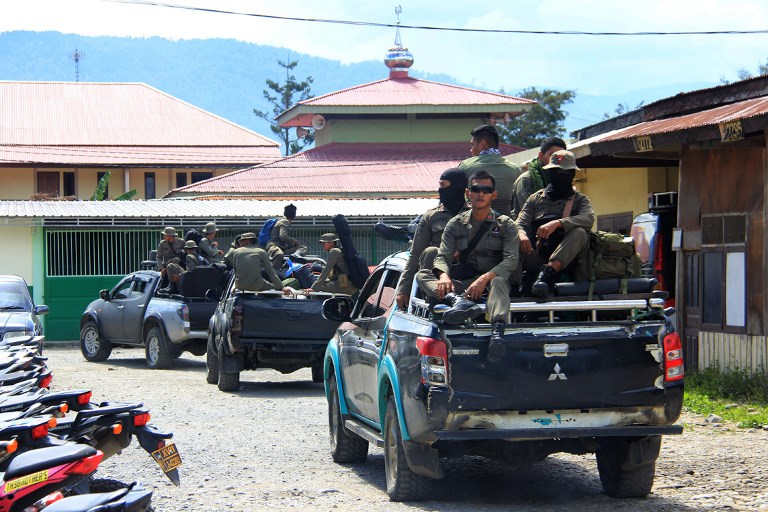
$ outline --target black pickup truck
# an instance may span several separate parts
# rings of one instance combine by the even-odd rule
[[[270,368],[287,374],[306,367],[312,368],[312,378],[314,382],[323,382],[322,364],[326,347],[340,322],[327,320],[322,315],[323,300],[333,296],[329,293],[319,292],[286,296],[280,291],[250,292],[237,290],[233,275],[227,288],[210,320],[208,332],[206,381],[224,391],[238,390],[240,383],[240,373],[247,369]]]
[[[504,338],[506,353],[500,362],[487,361],[487,347],[491,329],[490,324],[443,325],[439,310],[420,298],[416,286],[407,311],[398,311],[395,301],[396,285],[408,255],[391,256],[379,265],[364,286],[356,304],[346,298],[331,298],[324,302],[324,316],[342,323],[327,348],[324,367],[332,456],[335,462],[364,462],[370,442],[384,448],[387,492],[393,501],[427,498],[433,479],[441,477],[440,458],[478,455],[520,465],[559,452],[578,454],[595,453],[605,493],[617,497],[643,497],[651,491],[663,434],[680,434],[683,428],[674,424],[681,411],[683,395],[682,349],[679,335],[673,331],[658,292],[651,292],[652,283],[632,282],[632,289],[643,288],[646,292],[613,296],[605,295],[590,301],[568,294],[582,287],[569,283],[557,286],[556,296],[547,302],[532,302],[528,299],[509,299],[514,322],[507,328]],[[605,289],[611,283],[599,283],[596,288]]]

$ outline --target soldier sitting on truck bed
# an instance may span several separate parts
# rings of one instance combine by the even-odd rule
[[[168,286],[158,289],[158,293],[164,295],[177,295],[181,294],[180,289],[180,283],[185,273],[184,269],[178,263],[169,263],[166,267],[166,276],[168,280]]]
[[[453,306],[443,314],[443,323],[451,325],[459,325],[469,318],[474,319],[482,315],[482,309],[475,303],[488,288],[486,314],[492,326],[487,355],[489,361],[496,362],[504,355],[503,334],[509,320],[510,306],[510,278],[515,278],[519,256],[519,243],[517,227],[512,219],[491,209],[491,201],[496,198],[494,178],[487,172],[479,170],[469,180],[469,199],[472,209],[453,217],[445,227],[433,269],[425,269],[417,273],[417,282],[426,295],[443,300]],[[454,256],[459,252],[459,263],[454,264]]]
[[[251,231],[240,235],[240,247],[234,250],[232,259],[236,280],[235,287],[240,290],[248,291],[282,290],[285,294],[290,293],[290,288],[284,288],[281,281],[273,269],[266,251],[257,246],[257,235]],[[269,282],[262,277],[262,269],[269,278]]]
[[[573,179],[577,168],[574,154],[566,150],[560,150],[551,155],[549,164],[543,167],[550,172],[550,185],[532,194],[525,203],[517,219],[522,257],[523,279],[523,294],[541,298],[547,297],[552,291],[561,271],[567,267],[589,248],[589,232],[594,222],[594,212],[587,196],[573,190]]]
[[[278,271],[284,266],[284,255],[292,253],[303,255],[307,248],[299,240],[295,239],[290,236],[290,229],[292,222],[295,218],[297,211],[296,205],[290,204],[284,207],[284,216],[277,221],[272,228],[270,234],[270,239],[266,246],[266,250],[270,258],[274,270]]]

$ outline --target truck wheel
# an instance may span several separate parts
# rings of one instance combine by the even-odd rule
[[[403,447],[397,411],[394,399],[390,396],[388,400],[384,423],[384,450],[385,474],[387,493],[392,501],[414,501],[424,499],[430,494],[433,479],[414,473],[408,465]]]
[[[622,442],[602,449],[596,452],[597,463],[600,479],[606,494],[615,498],[644,497],[651,492],[655,475],[655,463],[660,451],[661,436],[653,436],[632,442]],[[643,462],[639,464],[631,458],[632,449],[634,444],[640,444]]]
[[[218,372],[218,389],[221,391],[235,391],[239,389],[240,383],[240,372],[223,372],[221,366],[224,358],[223,349],[223,344],[217,348]]]
[[[111,343],[101,338],[97,325],[94,321],[90,320],[82,327],[80,335],[80,344],[82,354],[87,361],[96,362],[105,361],[110,356],[112,349]]]
[[[217,349],[216,348],[213,333],[209,333],[207,344],[206,357],[206,382],[210,384],[217,384],[219,376]]]
[[[313,365],[311,368],[312,381],[315,383],[320,383],[324,382],[324,369],[322,361],[319,365]]]
[[[166,343],[166,339],[161,326],[153,326],[147,333],[145,340],[145,351],[147,364],[152,369],[166,369],[171,366],[173,358],[169,352]]]
[[[329,383],[328,410],[331,454],[334,461],[338,463],[361,463],[366,461],[368,453],[368,441],[349,431],[343,425],[343,420],[340,413],[338,389],[335,375],[332,371]]]

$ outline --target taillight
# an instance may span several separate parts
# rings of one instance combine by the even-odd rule
[[[85,475],[89,475],[97,469],[103,457],[103,452],[97,450],[96,454],[85,458],[77,462],[69,468],[68,474]]]
[[[92,395],[92,393],[93,392],[89,391],[81,394],[76,397],[77,403],[79,405],[86,405],[90,402]]]
[[[187,305],[188,304],[182,304],[177,307],[176,313],[183,322],[188,323],[189,321],[189,309]]]
[[[132,420],[135,427],[139,427],[144,426],[148,423],[150,419],[150,415],[147,411],[133,416]]]
[[[62,491],[57,491],[46,496],[23,510],[23,512],[39,512],[43,510],[47,507],[60,500],[64,498]]]
[[[47,420],[46,422],[32,427],[30,434],[33,440],[44,438],[48,435],[49,427]]]
[[[662,233],[656,232],[654,239],[654,252],[653,275],[658,280],[659,289],[663,290],[667,290],[663,274],[664,252],[664,241]]]
[[[664,357],[665,379],[668,382],[680,380],[684,378],[683,354],[681,338],[678,333],[674,332],[665,336],[663,341],[664,349]]]
[[[242,326],[243,310],[241,306],[235,306],[232,310],[230,317],[230,333],[242,333]]]
[[[421,364],[421,382],[426,385],[447,386],[448,374],[448,370],[447,363],[448,359],[447,352],[447,346],[444,341],[437,339],[426,337],[417,337],[416,344],[420,354]]]
[[[39,384],[39,388],[43,389],[45,388],[49,388],[52,381],[52,374],[49,374],[43,378],[40,382]]]

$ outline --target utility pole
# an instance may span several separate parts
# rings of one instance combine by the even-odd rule
[[[76,47],[74,52],[69,55],[70,59],[74,61],[75,65],[75,74],[76,82],[79,82],[79,66],[80,60],[84,59],[84,53],[79,51]]]

